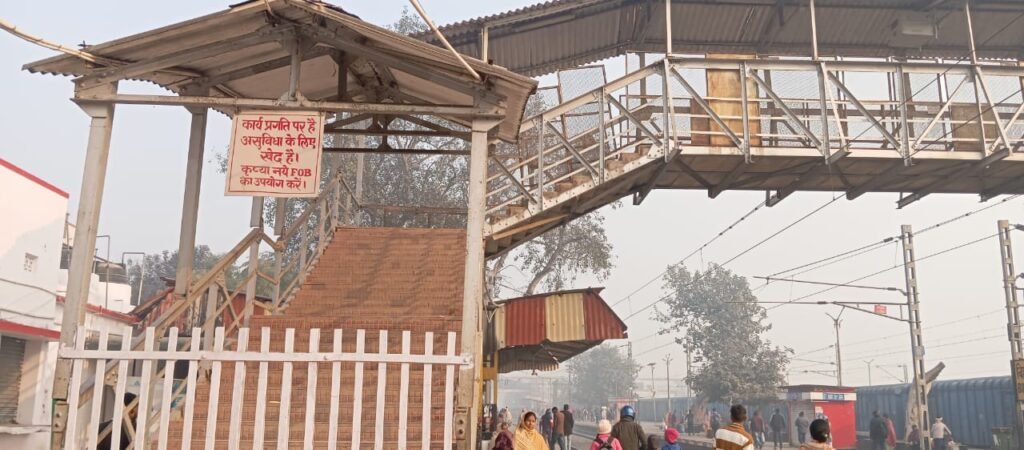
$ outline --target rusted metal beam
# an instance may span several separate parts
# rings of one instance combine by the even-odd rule
[[[749,165],[746,161],[741,161],[716,185],[708,190],[708,196],[711,198],[715,198],[730,187],[737,178],[744,173]]]
[[[948,176],[941,177],[932,183],[922,188],[908,196],[901,198],[897,203],[897,207],[901,209],[917,201],[934,192],[944,185],[948,183],[950,179],[956,179],[972,175],[985,169],[992,164],[1006,158],[1012,151],[1008,147],[987,156],[982,160],[970,163],[962,169]]]
[[[481,108],[469,106],[389,103],[364,103],[303,100],[283,101],[275,99],[251,99],[196,96],[143,95],[123,94],[82,94],[71,99],[80,104],[94,103],[147,105],[190,106],[231,109],[299,110],[310,111],[343,112],[387,114],[419,114],[462,117],[472,117],[497,120],[504,119],[504,115],[491,108]]]

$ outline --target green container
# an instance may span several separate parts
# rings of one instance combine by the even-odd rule
[[[1014,434],[1011,428],[1003,427],[996,427],[992,429],[993,439],[993,450],[1014,450],[1018,448]]]

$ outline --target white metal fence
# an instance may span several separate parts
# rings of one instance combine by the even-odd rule
[[[344,341],[345,333],[339,329],[321,335],[321,329],[308,329],[308,346],[296,350],[296,329],[259,329],[258,350],[249,350],[249,328],[238,329],[237,340],[226,342],[224,327],[215,328],[213,349],[202,349],[202,330],[197,328],[180,344],[178,328],[170,328],[165,336],[157,336],[153,327],[145,328],[142,350],[131,350],[132,328],[125,329],[120,349],[107,350],[108,334],[102,332],[96,349],[87,348],[84,334],[77,335],[75,348],[61,348],[59,357],[73,360],[72,385],[64,449],[96,448],[97,443],[109,438],[110,448],[119,448],[126,438],[134,449],[247,448],[306,448],[400,448],[451,448],[456,366],[471,364],[471,356],[456,354],[456,333],[447,331],[445,340],[435,341],[432,331],[417,335],[402,330],[400,339],[389,339],[387,330],[373,333],[355,329],[353,344]],[[133,372],[138,375],[137,390],[130,389]],[[332,350],[321,350],[321,337],[328,344]],[[378,352],[365,352],[375,340]],[[437,404],[439,389],[443,389],[442,405]],[[422,379],[422,386],[410,382],[410,378]],[[126,393],[137,395],[125,403]],[[88,397],[91,405],[79,404]],[[389,346],[402,350],[389,353]],[[376,375],[375,396],[372,379]]]

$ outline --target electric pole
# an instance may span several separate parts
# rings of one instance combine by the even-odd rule
[[[670,363],[672,360],[671,354],[666,354],[664,359],[666,366],[666,402],[667,406],[666,413],[667,414],[672,410],[671,401],[670,378]]]
[[[911,225],[902,225],[901,230],[906,288],[908,319],[910,329],[914,379],[912,386],[915,409],[912,414],[913,422],[916,422],[921,433],[923,448],[931,448],[929,428],[930,424],[928,411],[924,359],[924,348],[920,315],[920,309],[916,267],[916,256],[913,243],[913,233]]]
[[[872,369],[871,364],[873,363],[874,359],[870,360],[865,361],[868,371],[868,385],[871,386],[873,385],[872,380]]]
[[[655,361],[647,364],[651,369],[651,409],[654,420],[656,420],[657,415],[656,411],[655,388]]]
[[[1007,323],[1008,338],[1011,350],[1013,372],[1016,379],[1018,367],[1024,363],[1024,346],[1022,346],[1021,327],[1019,312],[1019,302],[1016,284],[1016,272],[1013,260],[1013,248],[1010,234],[1013,229],[1007,220],[999,220],[998,224],[1000,243],[1001,262],[1008,324]],[[1024,437],[1024,401],[1021,397],[1024,393],[1018,392],[1016,433],[1019,441]]]
[[[691,349],[689,345],[686,345],[686,374],[687,380],[691,372]],[[688,398],[692,399],[692,389],[690,386],[688,381],[686,381],[687,393]]]
[[[832,319],[834,323],[836,341],[835,346],[836,372],[837,386],[843,386],[842,372],[842,363],[840,341],[840,337],[841,317],[846,308],[842,308],[840,312],[836,317],[828,313],[825,314]],[[869,369],[869,379],[870,377],[870,367]]]

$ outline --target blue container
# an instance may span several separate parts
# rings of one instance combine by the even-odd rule
[[[958,442],[973,447],[992,448],[992,429],[998,427],[1013,427],[1016,394],[1010,377],[990,377],[962,380],[936,381],[929,395],[929,411],[932,418],[942,416]],[[904,437],[906,433],[905,421],[906,401],[909,390],[908,385],[889,385],[858,388],[856,410],[858,431],[867,434],[872,411],[888,412],[892,417],[897,431]]]

